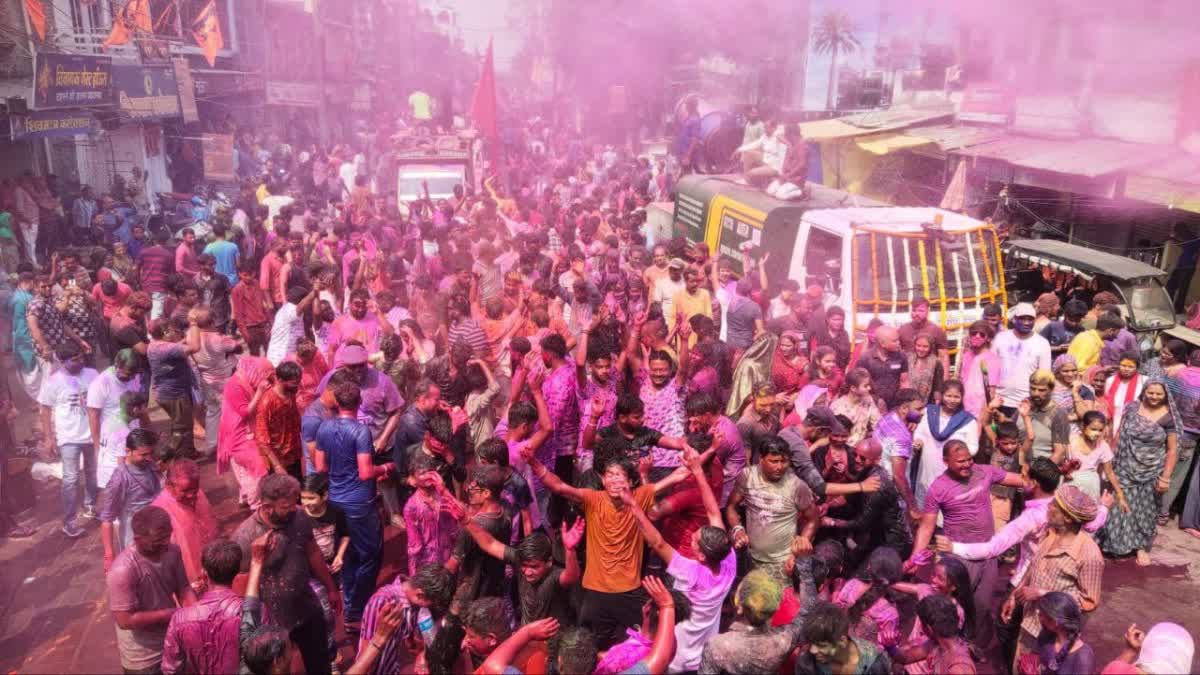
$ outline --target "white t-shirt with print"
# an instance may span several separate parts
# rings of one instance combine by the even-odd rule
[[[136,375],[127,382],[122,382],[117,378],[114,370],[110,368],[99,374],[90,385],[87,390],[86,407],[100,410],[100,435],[101,443],[108,434],[111,426],[120,419],[120,403],[121,396],[128,392],[141,392],[141,375]]]
[[[85,405],[88,387],[98,376],[97,370],[85,367],[78,375],[72,375],[61,369],[53,373],[43,384],[38,396],[38,404],[52,408],[52,421],[57,442],[60,446],[69,443],[80,443],[93,444]]]

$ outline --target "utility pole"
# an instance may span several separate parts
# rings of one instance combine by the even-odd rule
[[[317,85],[319,97],[319,102],[317,110],[318,118],[318,136],[323,146],[328,147],[330,136],[326,82],[326,52],[324,22],[322,16],[320,0],[308,0],[311,4],[311,11],[314,23],[314,34],[317,52]]]

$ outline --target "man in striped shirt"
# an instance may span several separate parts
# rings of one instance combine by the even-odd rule
[[[414,657],[406,645],[420,636],[417,616],[421,608],[429,608],[435,615],[441,615],[448,609],[454,588],[453,577],[449,571],[438,565],[426,565],[410,578],[400,575],[390,583],[382,586],[372,595],[364,611],[359,638],[357,653],[362,654],[371,643],[381,654],[370,673],[395,673],[411,671]],[[397,603],[401,610],[403,617],[400,627],[384,640],[375,640],[383,608],[391,602]]]
[[[474,358],[486,359],[490,356],[488,340],[486,334],[477,322],[472,318],[469,303],[466,297],[458,294],[450,298],[447,304],[449,327],[447,335],[447,345],[462,343],[470,346]]]

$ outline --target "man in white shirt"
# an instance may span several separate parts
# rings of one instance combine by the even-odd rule
[[[672,258],[668,264],[668,274],[655,280],[654,286],[650,291],[650,301],[661,303],[662,313],[665,321],[672,317],[673,299],[677,293],[685,290],[686,286],[683,276],[683,272],[687,264],[680,258]]]
[[[317,296],[322,286],[321,281],[316,279],[312,291],[298,286],[290,287],[286,293],[287,300],[276,313],[272,327],[266,358],[276,367],[295,351],[296,346],[304,335],[303,314]]]
[[[124,454],[124,447],[114,448],[104,443],[105,439],[109,438],[114,424],[121,415],[121,396],[128,392],[141,392],[141,384],[136,353],[131,349],[122,349],[114,356],[113,365],[98,375],[91,383],[87,390],[86,402],[88,421],[92,443],[98,459],[98,465],[105,462],[105,452],[109,453],[108,464],[116,465],[114,453]]]
[[[1050,344],[1046,339],[1033,331],[1036,312],[1030,303],[1020,303],[1012,310],[1013,328],[999,333],[993,341],[992,348],[999,358],[1001,370],[998,392],[1007,415],[1013,419],[1019,403],[1029,397],[1029,378],[1036,370],[1051,370]]]
[[[56,446],[62,460],[62,495],[64,511],[62,531],[68,538],[76,538],[84,534],[82,526],[77,522],[76,515],[79,507],[80,465],[82,460],[85,477],[83,519],[95,518],[95,504],[98,493],[97,476],[97,456],[90,430],[85,401],[89,386],[97,376],[96,369],[84,367],[84,357],[79,347],[73,344],[66,344],[57,349],[56,356],[61,365],[43,384],[38,396],[43,431],[48,446]]]

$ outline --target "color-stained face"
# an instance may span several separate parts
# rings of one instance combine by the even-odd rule
[[[1122,359],[1118,365],[1118,374],[1121,379],[1131,379],[1137,372],[1137,362],[1131,359]]]
[[[167,483],[172,494],[181,505],[190,508],[194,508],[198,498],[199,492],[199,483],[197,479],[188,477],[178,477]]]
[[[929,312],[929,308],[927,304],[917,304],[912,307],[911,314],[912,322],[919,325],[924,323],[927,320]]]
[[[789,458],[781,454],[764,454],[760,460],[760,467],[763,474],[766,479],[772,482],[781,480],[790,467],[790,463]]]
[[[172,532],[170,525],[159,528],[155,528],[143,534],[134,533],[134,542],[137,549],[143,556],[152,560],[156,559],[165,553],[169,545]]]
[[[973,458],[967,448],[960,447],[951,451],[945,459],[947,467],[947,472],[961,480],[967,480],[971,474],[973,462]]]

